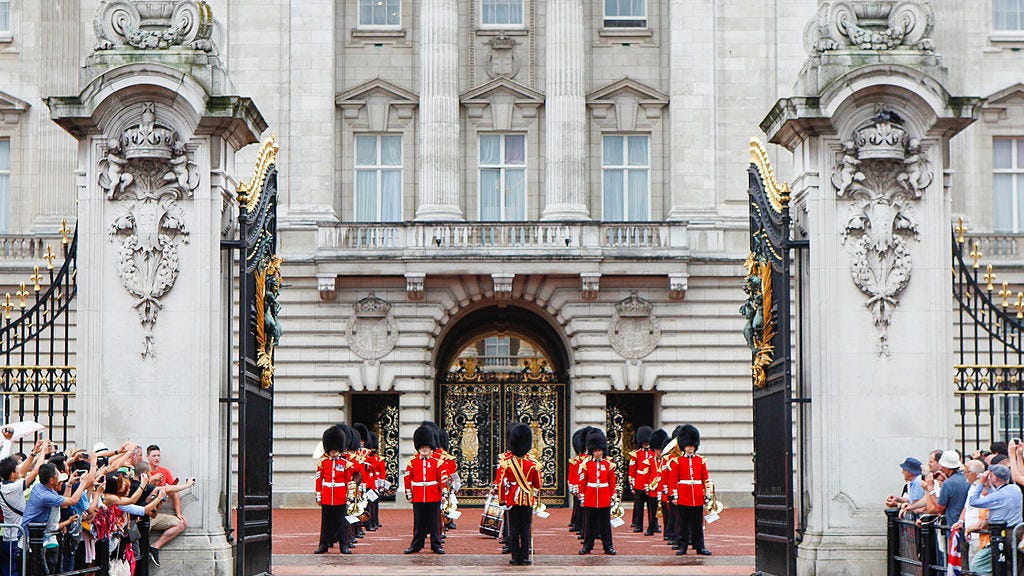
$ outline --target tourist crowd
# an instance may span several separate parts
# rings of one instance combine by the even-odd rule
[[[969,546],[960,553],[967,559],[971,574],[990,574],[992,570],[992,552],[988,530],[989,524],[1005,524],[1012,534],[1014,528],[1022,523],[1024,507],[1020,485],[1024,485],[1024,446],[1018,438],[1008,442],[994,442],[987,451],[977,450],[965,462],[958,451],[933,450],[928,456],[925,464],[913,457],[906,458],[900,465],[905,481],[900,495],[890,494],[886,500],[887,507],[900,509],[899,516],[920,522],[934,515],[941,527],[954,535],[962,534]]]
[[[78,449],[64,451],[51,440],[36,440],[29,453],[14,453],[10,428],[0,429],[0,507],[4,524],[21,526],[23,530],[5,527],[0,552],[0,576],[20,575],[23,554],[27,554],[29,524],[45,524],[42,551],[46,574],[83,569],[97,564],[104,554],[109,555],[113,575],[115,567],[135,576],[148,576],[150,562],[160,567],[160,549],[186,528],[179,494],[195,484],[194,478],[181,482],[162,464],[159,446],[151,445],[144,449],[134,442],[125,442],[116,449],[110,449],[103,443],[96,443],[91,450]],[[148,537],[151,531],[161,533],[151,544]]]

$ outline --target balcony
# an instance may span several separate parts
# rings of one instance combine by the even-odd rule
[[[35,265],[45,266],[44,256],[48,245],[52,247],[53,254],[57,255],[59,260],[63,260],[63,254],[61,250],[62,238],[59,234],[36,235],[30,234],[9,234],[0,236],[0,270],[32,270]]]
[[[982,262],[997,265],[1003,265],[1024,263],[1024,233],[969,233],[966,242],[967,247],[966,251],[970,251],[976,242],[983,255]]]
[[[689,255],[686,223],[517,222],[436,222],[432,223],[344,223],[320,225],[317,232],[316,259],[321,261],[335,259],[392,259],[407,260],[430,259],[500,259],[504,260],[581,258],[586,259],[660,259],[684,257]]]

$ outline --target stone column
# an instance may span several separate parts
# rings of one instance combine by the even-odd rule
[[[416,221],[463,220],[463,215],[460,203],[460,185],[459,108],[458,81],[459,75],[458,2],[454,0],[420,0],[420,19],[421,32],[420,41],[419,171]]]
[[[584,14],[581,0],[549,0],[546,7],[546,49],[545,154],[545,203],[541,220],[588,220],[587,135],[584,71]]]
[[[793,213],[811,248],[801,254],[806,307],[800,322],[809,356],[800,359],[806,378],[805,395],[810,397],[805,477],[810,501],[805,535],[798,549],[798,574],[824,574],[885,575],[886,527],[881,505],[891,488],[863,468],[869,462],[893,470],[907,455],[922,458],[933,448],[954,449],[950,383],[953,355],[950,261],[951,229],[950,190],[942,181],[949,162],[949,139],[975,120],[979,99],[951,96],[943,85],[946,73],[931,48],[931,8],[924,0],[904,3],[897,9],[881,2],[850,3],[839,8],[824,3],[812,33],[813,52],[797,82],[797,96],[779,101],[762,124],[772,141],[794,152]],[[865,47],[862,39],[842,35],[854,32],[885,40]]]
[[[715,179],[716,164],[715,127],[715,33],[714,0],[671,0],[669,7],[670,29],[670,97],[669,101],[671,209],[668,216],[668,220],[702,219],[714,214],[717,206]]]

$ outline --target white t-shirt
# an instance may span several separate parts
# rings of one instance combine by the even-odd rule
[[[980,491],[982,487],[980,483],[977,483],[970,486],[965,503],[964,528],[977,524],[980,519],[980,509],[972,506],[969,503],[970,498],[976,493]],[[969,538],[969,541],[973,542],[978,540],[980,536],[978,532],[972,532]]]
[[[26,504],[25,491],[25,480],[22,478],[13,482],[3,483],[0,487],[0,493],[3,497],[0,500],[0,511],[2,511],[4,523],[22,525],[22,513],[24,512]],[[16,529],[10,528],[4,529],[3,539],[7,541],[19,540],[19,533]],[[14,506],[18,510],[16,512],[8,503]]]

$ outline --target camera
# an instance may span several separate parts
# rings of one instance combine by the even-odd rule
[[[1021,438],[1013,438],[1012,437],[1011,442],[1018,444],[1021,444],[1022,441]]]

